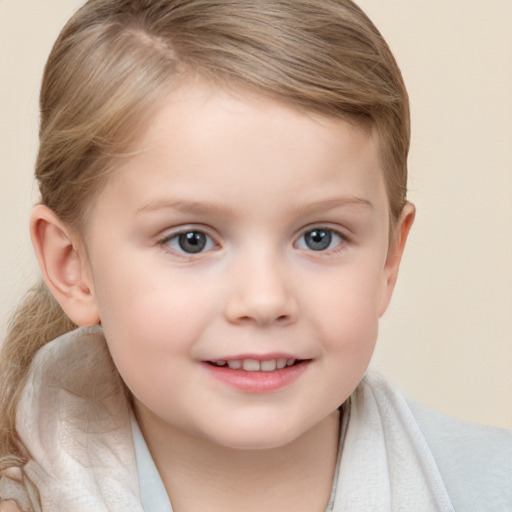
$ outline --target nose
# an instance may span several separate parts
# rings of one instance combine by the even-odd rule
[[[268,257],[262,258],[243,258],[243,264],[231,275],[230,294],[225,307],[225,315],[230,323],[241,324],[253,324],[258,326],[275,325],[287,325],[295,322],[298,315],[298,305],[292,285],[290,271],[275,258]]]

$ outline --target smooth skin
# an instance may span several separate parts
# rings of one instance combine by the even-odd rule
[[[102,324],[113,359],[134,397],[135,413],[176,511],[323,511],[330,497],[339,431],[339,408],[364,376],[376,342],[379,319],[389,305],[407,235],[414,219],[414,208],[407,204],[390,238],[389,208],[376,135],[349,123],[304,112],[254,93],[221,90],[200,82],[190,82],[166,98],[135,145],[134,154],[116,170],[91,206],[84,234],[74,233],[46,206],[35,207],[31,221],[33,241],[46,282],[68,315],[79,325]],[[278,352],[307,361],[304,372],[290,384],[268,393],[247,393],[216,379],[205,363],[245,354],[267,355]]]

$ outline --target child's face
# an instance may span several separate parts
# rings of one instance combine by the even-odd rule
[[[265,98],[247,94],[235,95],[197,84],[188,84],[165,102],[136,146],[137,153],[114,174],[94,204],[86,235],[89,282],[114,361],[134,396],[138,414],[163,432],[195,434],[232,448],[273,447],[288,443],[331,415],[355,388],[367,368],[377,336],[378,319],[387,306],[397,267],[388,257],[389,226],[387,197],[375,138],[350,124],[300,112]],[[252,372],[216,366],[216,360],[269,370],[290,360],[298,364],[278,370]]]

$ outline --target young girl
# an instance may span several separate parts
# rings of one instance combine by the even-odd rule
[[[90,0],[65,26],[47,62],[41,94],[41,142],[36,172],[42,199],[31,215],[31,235],[45,283],[32,291],[15,316],[1,359],[1,507],[24,511],[321,511],[504,511],[512,508],[511,474],[512,436],[509,432],[461,424],[409,403],[383,380],[365,374],[377,336],[378,321],[390,300],[415,208],[406,199],[409,117],[407,96],[400,72],[388,47],[368,18],[349,0],[262,1],[236,0]]]

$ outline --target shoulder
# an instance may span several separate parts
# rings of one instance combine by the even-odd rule
[[[500,512],[512,509],[512,431],[498,428],[474,424],[443,415],[411,400],[406,400],[433,454],[446,487],[456,510],[469,512],[476,511]]]

